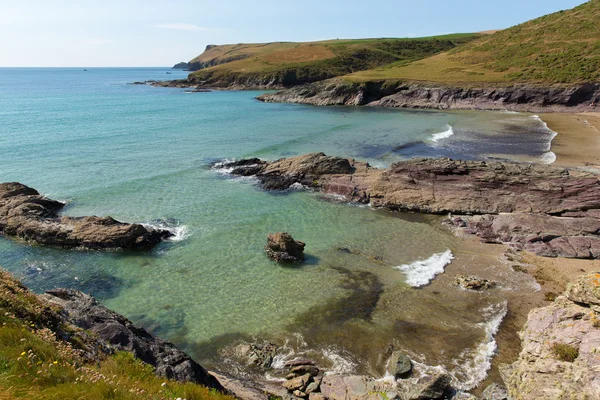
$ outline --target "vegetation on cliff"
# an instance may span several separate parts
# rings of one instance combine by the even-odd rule
[[[447,52],[408,64],[404,63],[396,63],[383,67],[350,75],[348,79],[362,81],[393,79],[426,81],[452,84],[491,83],[573,84],[600,81],[600,0],[591,0],[573,9],[559,12],[541,17],[462,45]]]
[[[322,80],[393,63],[406,63],[428,57],[434,54],[449,50],[478,38],[480,34],[456,34],[422,38],[388,39],[336,40],[303,43],[283,42],[260,44],[245,44],[214,46],[208,46],[203,54],[190,61],[188,65],[191,70],[199,70],[189,75],[189,79],[197,83],[203,82],[207,85],[216,86],[246,85],[258,87],[289,86]]]
[[[156,376],[151,366],[136,359],[129,353],[122,352],[106,355],[102,351],[90,352],[94,338],[74,326],[61,322],[59,307],[53,306],[31,292],[5,271],[0,269],[0,399],[136,399],[140,398],[155,399],[172,399],[179,398],[211,400],[231,400],[231,398],[196,384],[175,382]]]

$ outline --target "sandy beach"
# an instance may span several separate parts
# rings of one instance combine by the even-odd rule
[[[571,167],[591,166],[600,168],[600,113],[580,113],[576,114],[558,113],[550,113],[546,114],[541,114],[540,118],[547,123],[549,128],[559,134],[553,139],[551,150],[556,154],[557,158],[555,164],[560,166]]]

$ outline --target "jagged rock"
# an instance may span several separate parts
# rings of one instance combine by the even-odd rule
[[[574,283],[570,283],[567,287],[565,295],[568,299],[576,303],[584,304],[592,308],[597,312],[600,312],[600,273],[593,273],[595,274],[586,275],[581,277]]]
[[[316,393],[314,392],[309,394],[309,400],[327,400],[327,398],[321,393]]]
[[[171,343],[160,339],[143,329],[134,325],[126,318],[104,307],[91,296],[71,289],[56,289],[47,292],[42,298],[61,307],[64,313],[64,318],[72,324],[92,333],[118,351],[126,351],[131,353],[137,358],[154,367],[156,374],[171,379],[183,382],[193,382],[223,391],[223,388],[217,380],[186,354]]]
[[[458,275],[455,279],[455,284],[469,290],[476,290],[489,289],[495,287],[496,283],[488,280],[471,276]]]
[[[445,373],[440,373],[438,374],[431,375],[419,380],[419,382],[411,388],[407,398],[409,400],[422,400],[439,399],[443,398],[445,392],[448,390],[451,379],[449,375]]]
[[[396,384],[392,383],[380,382],[366,376],[354,375],[325,375],[321,383],[321,392],[324,397],[330,400],[375,400],[396,399],[398,396]]]
[[[322,378],[317,379],[315,378],[314,377],[315,380],[307,386],[306,390],[305,390],[307,394],[308,394],[319,391]]]
[[[552,110],[589,110],[590,98],[600,98],[600,83],[584,84],[567,87],[545,87],[537,85],[512,85],[507,87],[467,88],[435,84],[380,81],[366,84],[338,78],[322,81],[298,86],[275,93],[262,94],[258,99],[265,102],[281,102],[320,105],[366,105],[379,107],[406,108],[459,109],[511,110],[537,112]]]
[[[406,354],[402,352],[397,351],[393,352],[388,362],[388,369],[389,373],[399,379],[405,378],[411,374],[413,365],[410,358]]]
[[[311,365],[299,365],[301,366],[296,366],[292,368],[290,372],[295,375],[298,376],[306,374],[308,374],[314,377],[315,376],[319,374],[319,368],[315,366]]]
[[[452,397],[452,400],[480,400],[478,397],[472,394],[464,392],[459,392]]]
[[[475,215],[474,217],[456,217],[451,219],[451,223],[487,242],[504,243],[547,257],[600,258],[600,183],[597,174],[542,165],[475,161],[457,161],[449,159],[416,159],[394,163],[386,170],[374,168],[365,163],[314,153],[259,165],[261,170],[255,175],[266,190],[285,189],[297,184],[317,189],[328,194],[342,195],[349,202],[367,203],[392,210],[415,211],[425,213]],[[252,160],[252,165],[257,165],[257,160]]]
[[[273,360],[276,354],[278,347],[276,344],[270,343],[265,343],[261,344],[256,343],[249,345],[248,360],[249,364],[258,366],[263,369],[267,370],[271,368]]]
[[[575,296],[579,301],[575,303],[565,296],[559,296],[552,305],[532,310],[529,314],[526,325],[520,334],[522,342],[522,350],[517,361],[512,364],[501,367],[501,373],[510,397],[515,400],[556,399],[574,398],[579,399],[600,399],[600,332],[597,315],[589,306],[593,304],[595,297]],[[596,273],[582,278],[576,283],[571,285],[566,294],[575,294],[588,293],[589,286],[596,279]],[[556,345],[561,345],[577,351],[574,359],[563,361],[556,351]]]
[[[304,260],[304,253],[305,243],[293,239],[292,236],[285,232],[280,232],[268,235],[268,242],[265,247],[265,251],[268,257],[280,263],[294,263]]]
[[[495,383],[491,383],[493,384],[488,385],[484,391],[482,395],[482,400],[508,400],[508,393],[505,387],[499,385]]]
[[[64,203],[49,199],[39,194],[36,190],[19,183],[0,183],[0,234],[16,237],[39,244],[73,248],[79,247],[93,249],[119,248],[126,249],[149,249],[173,234],[166,230],[149,228],[139,224],[128,224],[117,221],[110,217],[98,217],[94,216],[84,217],[59,217],[58,212],[64,207]]]
[[[312,378],[310,374],[306,374],[289,380],[287,380],[282,384],[288,391],[292,392],[296,390],[302,390],[306,389],[306,388],[311,381]]]

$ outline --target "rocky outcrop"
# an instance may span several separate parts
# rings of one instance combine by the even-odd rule
[[[304,253],[305,243],[293,239],[291,235],[285,232],[280,232],[268,235],[268,241],[265,247],[265,251],[268,257],[279,263],[296,263],[304,260]]]
[[[233,175],[255,176],[263,188],[269,190],[285,190],[298,185],[315,189],[330,194],[343,196],[347,201],[363,203],[392,210],[411,211],[438,214],[456,214],[468,216],[452,218],[453,225],[488,242],[507,243],[543,256],[561,256],[579,258],[600,258],[600,182],[596,174],[541,165],[475,161],[459,161],[448,159],[417,159],[394,163],[386,170],[374,168],[363,162],[314,153],[270,162],[254,159],[222,164],[217,168],[228,168]]]
[[[576,283],[570,284],[564,296],[559,297],[551,306],[532,310],[529,314],[527,323],[520,334],[522,341],[522,350],[517,361],[500,369],[511,398],[516,400],[523,399],[531,400],[540,399],[548,400],[555,399],[600,399],[600,332],[597,313],[594,309],[600,302],[600,274],[592,274],[580,278]]]
[[[73,248],[104,249],[111,248],[130,249],[134,250],[150,248],[172,235],[169,231],[149,228],[139,224],[122,223],[110,217],[98,217],[94,216],[80,217],[59,216],[58,212],[64,207],[64,203],[49,199],[39,194],[36,190],[19,183],[2,183],[0,187],[0,234],[19,238],[40,244]]]
[[[465,289],[478,291],[481,290],[494,288],[496,285],[496,283],[489,280],[471,276],[458,275],[455,279],[455,284]]]
[[[183,382],[192,382],[204,385],[219,390],[224,390],[219,382],[191,358],[172,344],[156,337],[145,330],[132,324],[128,319],[106,308],[100,304],[91,296],[74,290],[63,289],[49,290],[43,298],[50,303],[60,306],[62,311],[62,317],[71,324],[92,333],[98,338],[106,343],[108,348],[119,351],[126,351],[131,353],[137,358],[154,367],[157,375]]]
[[[172,67],[172,69],[183,70],[188,70],[189,68],[189,66],[187,62],[180,62],[176,64]]]
[[[560,85],[548,86],[524,85],[472,87],[459,87],[433,83],[388,81],[355,82],[337,78],[300,86],[278,92],[261,95],[257,99],[267,102],[282,102],[318,105],[364,105],[381,107],[404,108],[453,109],[507,110],[538,112],[552,110],[571,111],[595,110],[594,99],[600,98],[600,84],[593,83],[569,86]]]

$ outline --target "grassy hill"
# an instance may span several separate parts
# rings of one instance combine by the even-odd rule
[[[210,85],[221,86],[229,86],[233,84],[248,84],[256,86],[288,86],[322,80],[393,63],[406,63],[428,57],[434,54],[449,50],[478,38],[481,34],[455,34],[450,35],[422,38],[342,40],[334,40],[304,43],[282,42],[259,44],[243,44],[216,46],[208,46],[204,53],[189,62],[190,69],[199,69],[190,75],[190,79]]]
[[[370,70],[352,74],[346,78],[355,81],[367,81],[391,79],[402,80],[413,80],[457,84],[498,83],[511,83],[568,84],[600,81],[600,0],[591,0],[573,9],[550,14],[476,40],[441,54],[407,64],[401,62]]]

